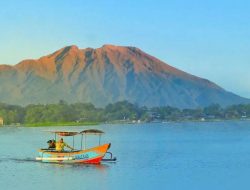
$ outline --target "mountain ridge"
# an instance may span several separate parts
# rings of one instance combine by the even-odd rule
[[[148,106],[165,106],[167,105],[182,108],[190,108],[207,106],[213,103],[218,103],[224,106],[237,103],[243,103],[250,102],[248,99],[240,97],[232,93],[226,91],[222,88],[209,80],[198,77],[177,69],[150,55],[135,47],[125,46],[117,46],[108,44],[96,49],[90,48],[80,49],[74,45],[64,47],[46,56],[43,56],[38,59],[30,59],[24,60],[13,66],[7,65],[0,65],[0,101],[17,104],[44,103],[51,103],[63,100],[70,102],[90,102],[98,106],[102,106],[118,101],[127,100],[133,103]]]

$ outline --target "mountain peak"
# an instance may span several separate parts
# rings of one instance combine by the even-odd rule
[[[97,48],[97,50],[100,49],[103,51],[114,51],[119,52],[124,51],[122,52],[127,51],[127,47],[123,46],[118,46],[110,44],[104,44],[106,45],[101,46],[103,47]]]
[[[78,46],[74,45],[69,46],[65,47],[66,50],[67,48],[69,52],[78,52],[79,50]]]
[[[60,53],[64,54],[68,53],[72,54],[76,54],[79,50],[78,46],[74,45],[69,45],[71,46],[67,46],[59,50]]]

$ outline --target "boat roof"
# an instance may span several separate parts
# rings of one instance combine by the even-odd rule
[[[46,131],[49,132],[56,134],[60,136],[74,136],[80,134],[96,135],[100,135],[104,134],[104,132],[100,130],[94,129],[86,129],[88,130],[84,130],[80,132],[70,131]]]
[[[79,133],[80,134],[86,134],[99,135],[104,134],[104,132],[100,130],[94,129],[87,129],[89,130],[84,130]]]
[[[50,131],[48,132],[54,133],[60,136],[74,136],[78,134],[78,132],[66,131]]]

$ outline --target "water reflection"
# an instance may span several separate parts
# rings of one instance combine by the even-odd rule
[[[74,170],[83,169],[96,169],[100,171],[104,171],[110,167],[108,164],[82,164],[62,163],[64,164],[56,163],[44,163],[37,161],[35,162],[39,162],[41,167],[48,167],[48,166],[52,168],[61,168],[59,169],[68,168],[73,168]]]
[[[39,163],[39,164],[42,168],[44,167],[48,167],[48,166],[52,168],[62,168],[60,169],[67,168],[73,168],[74,170],[81,169],[87,169],[85,168],[92,169],[96,169],[100,171],[104,171],[110,167],[109,165],[104,163],[98,164],[85,164],[67,163],[44,163],[40,161],[38,161],[32,158],[14,158],[7,157],[3,158],[0,158],[0,162],[7,162],[24,163],[29,163],[27,162],[34,163]]]

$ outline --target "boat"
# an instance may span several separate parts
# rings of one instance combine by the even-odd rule
[[[111,152],[107,152],[110,148],[111,147],[111,143],[101,144],[101,137],[104,133],[103,131],[95,129],[89,129],[80,132],[64,131],[50,131],[48,132],[54,133],[55,140],[59,137],[72,137],[73,141],[73,150],[69,150],[57,151],[55,149],[47,148],[43,148],[38,150],[39,156],[35,158],[37,159],[35,160],[47,163],[62,163],[62,164],[66,163],[71,164],[71,163],[82,164],[99,164],[103,161],[116,161],[116,160],[115,156],[114,158]],[[99,136],[99,145],[94,147],[88,148],[87,149],[86,140],[88,135],[95,135]],[[81,146],[80,150],[76,150],[74,149],[75,141],[75,136],[77,135],[81,135]],[[109,155],[109,158],[104,158],[105,154]],[[84,148],[83,145],[83,136],[84,138]]]

